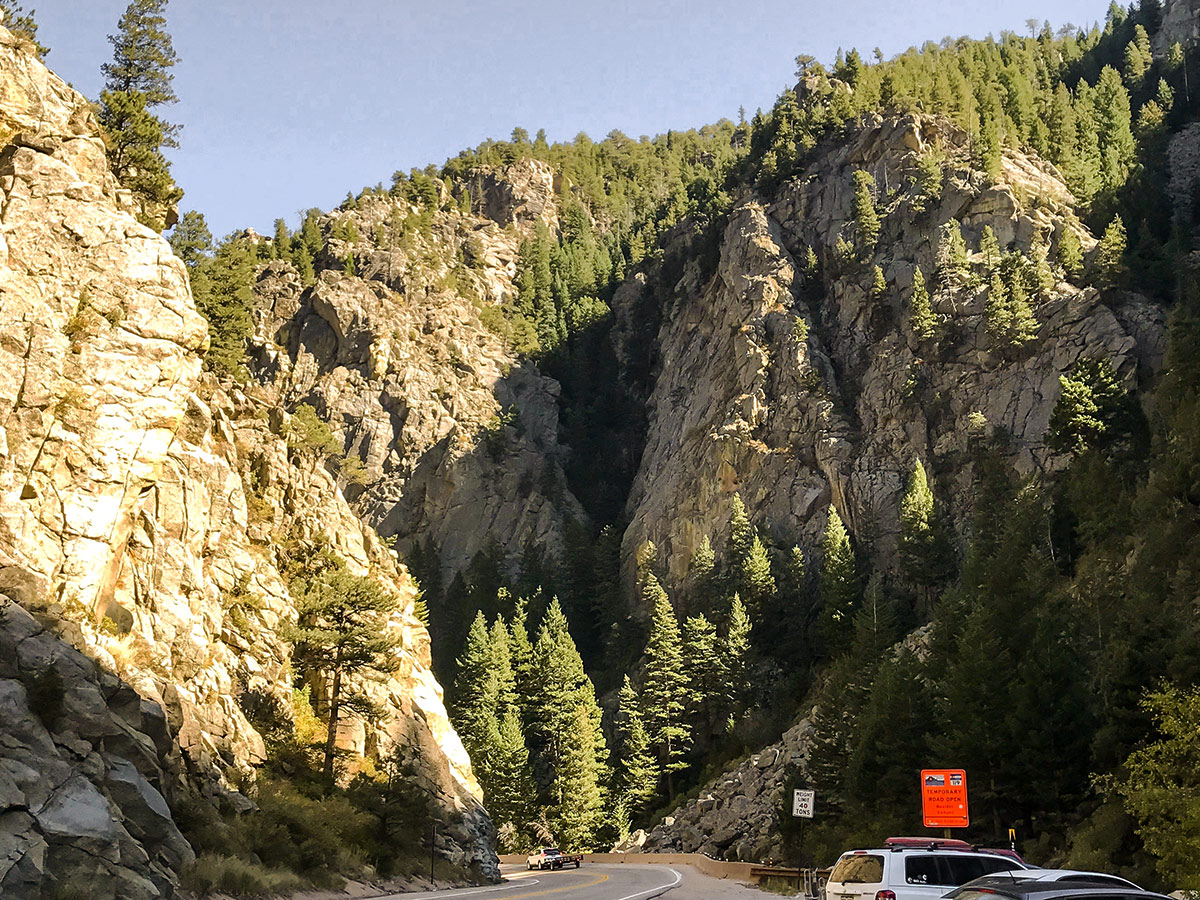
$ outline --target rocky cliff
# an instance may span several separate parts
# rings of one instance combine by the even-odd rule
[[[1052,260],[1064,230],[1074,230],[1085,250],[1096,244],[1073,212],[1074,201],[1055,169],[1031,156],[1006,151],[999,175],[990,179],[967,164],[966,136],[931,118],[870,119],[769,197],[748,196],[734,208],[724,234],[716,274],[704,282],[694,264],[679,282],[659,334],[660,364],[649,406],[647,445],[628,505],[630,524],[624,540],[627,561],[643,542],[652,540],[671,582],[680,583],[694,551],[706,535],[716,547],[723,545],[732,493],[739,492],[754,520],[780,545],[797,544],[811,553],[818,546],[831,503],[859,541],[869,540],[882,561],[894,554],[899,501],[916,461],[921,461],[936,481],[936,493],[960,532],[969,514],[971,474],[965,449],[973,433],[1006,434],[1015,466],[1024,473],[1053,470],[1062,463],[1044,445],[1061,375],[1083,358],[1106,358],[1129,387],[1156,369],[1163,352],[1162,313],[1138,296],[1078,287],[1059,276],[1035,309],[1036,337],[1017,348],[988,333],[982,257],[972,252],[968,277],[930,289],[937,334],[924,338],[913,331],[910,306],[916,267],[934,284],[941,230],[953,218],[973,252],[986,226],[993,229],[1001,249],[1032,257],[1037,240],[1046,242]],[[873,175],[883,230],[868,257],[848,260],[846,237],[853,234],[853,174],[861,170]],[[940,188],[925,198],[916,185],[922,156],[938,160]],[[629,281],[616,305],[638,303],[639,283]],[[881,295],[872,296],[873,267],[880,267],[886,286]]]
[[[559,385],[513,354],[501,333],[498,304],[511,300],[519,243],[538,224],[557,226],[553,173],[544,162],[525,160],[499,170],[478,171],[465,190],[463,205],[479,214],[448,208],[425,212],[398,196],[371,194],[321,219],[325,245],[317,284],[304,288],[290,263],[276,263],[264,270],[255,289],[259,308],[252,348],[255,377],[268,384],[285,407],[308,402],[329,422],[345,452],[362,462],[362,484],[346,489],[355,510],[383,536],[396,536],[402,552],[424,543],[437,550],[446,584],[493,542],[514,562],[528,543],[559,554],[567,524],[586,517],[566,486],[558,428]]]
[[[401,747],[442,809],[457,813],[445,850],[455,861],[494,871],[489,825],[465,754],[446,717],[439,688],[429,671],[428,634],[411,612],[416,588],[392,555],[350,510],[330,474],[285,439],[286,417],[271,414],[274,397],[226,393],[200,370],[207,329],[192,303],[184,269],[161,238],[135,221],[132,203],[108,172],[103,141],[88,104],[0,29],[0,192],[0,596],[0,694],[4,708],[0,751],[0,893],[19,898],[86,882],[89,897],[166,897],[192,852],[171,819],[170,805],[183,794],[231,799],[226,775],[262,760],[263,743],[239,702],[250,692],[285,699],[290,695],[289,655],[278,628],[295,615],[274,554],[281,533],[303,540],[325,533],[354,572],[370,575],[405,602],[391,625],[401,638],[399,668],[376,692],[388,712],[370,734],[360,725],[345,728],[341,743],[352,749]]]

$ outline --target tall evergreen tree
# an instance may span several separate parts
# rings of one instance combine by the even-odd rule
[[[829,655],[837,655],[836,648],[839,641],[844,641],[858,604],[858,582],[855,559],[851,546],[849,536],[835,507],[830,504],[823,544],[823,557],[820,578],[820,590],[823,609],[823,627]]]
[[[532,777],[529,755],[518,712],[510,708],[503,716],[495,733],[489,739],[490,750],[487,765],[490,775],[490,790],[485,788],[485,804],[496,826],[503,849],[513,853],[524,848],[523,837],[534,817],[533,806],[536,795],[536,787]]]
[[[900,506],[899,554],[902,574],[909,583],[925,589],[927,603],[930,598],[929,592],[948,577],[952,551],[942,523],[936,511],[933,493],[929,486],[926,471],[922,463],[917,460]]]
[[[458,658],[451,709],[456,729],[473,759],[481,760],[488,749],[487,730],[489,725],[497,722],[499,685],[494,668],[495,661],[489,633],[483,613],[479,611],[472,622],[463,650]]]
[[[956,286],[969,274],[969,257],[967,247],[957,220],[952,219],[941,228],[937,257],[937,278],[943,286]]]
[[[729,527],[729,535],[726,547],[726,554],[725,565],[735,570],[740,567],[742,562],[749,554],[756,535],[755,530],[749,519],[745,506],[739,494],[734,493],[731,500],[731,507]]]
[[[501,719],[510,711],[520,711],[517,699],[516,680],[511,662],[510,633],[502,617],[498,615],[492,625],[489,635],[489,647],[491,654],[491,670],[496,682],[496,719]]]
[[[727,673],[726,690],[726,699],[734,714],[740,714],[748,707],[750,700],[750,669],[749,664],[751,621],[739,597],[736,593],[731,600],[727,627],[724,642],[724,667]]]
[[[868,255],[873,251],[878,240],[881,224],[875,205],[874,193],[876,186],[874,178],[866,170],[856,170],[853,175],[853,186],[852,213],[856,224],[857,238],[857,247],[860,254]]]
[[[698,612],[709,613],[716,602],[719,589],[715,564],[715,555],[709,538],[706,534],[693,554],[688,569],[690,608]]]
[[[309,579],[293,582],[297,611],[297,624],[287,632],[294,645],[293,656],[302,670],[319,675],[324,683],[327,703],[327,733],[324,751],[324,777],[332,784],[338,727],[347,712],[366,719],[378,713],[364,693],[357,689],[354,679],[393,671],[399,662],[394,653],[400,638],[387,630],[386,624],[400,602],[370,578],[351,574],[340,560],[332,560]]]
[[[550,805],[557,810],[576,802],[571,796],[564,780],[585,777],[572,748],[580,739],[577,711],[583,709],[593,733],[587,743],[594,757],[593,765],[585,771],[602,772],[608,756],[601,726],[601,711],[596,699],[594,687],[587,675],[558,600],[554,598],[549,606],[533,652],[533,702],[531,714],[536,740],[536,748],[545,769],[549,774]]]
[[[528,698],[532,698],[534,691],[534,649],[529,637],[527,618],[528,601],[523,597],[517,598],[509,630],[509,648],[510,666],[513,673],[517,699],[524,709],[523,717],[528,723]]]
[[[666,775],[668,796],[674,798],[674,773],[686,768],[685,754],[691,743],[691,730],[685,721],[685,705],[688,689],[687,678],[683,667],[680,628],[668,597],[652,572],[646,574],[642,601],[653,608],[650,636],[646,648],[647,669],[645,685],[642,692],[645,719],[652,746],[656,750],[661,767]]]
[[[1077,234],[1072,228],[1067,227],[1063,229],[1062,233],[1059,239],[1057,254],[1058,261],[1067,277],[1072,278],[1078,275],[1082,269],[1083,261],[1081,243]]]
[[[656,760],[650,749],[650,743],[640,708],[640,702],[627,674],[619,693],[616,720],[616,729],[619,751],[617,769],[617,783],[619,798],[629,816],[634,818],[648,811],[657,793],[660,771]]]
[[[191,273],[210,258],[213,248],[213,237],[202,213],[194,210],[185,212],[178,224],[173,228],[168,240],[173,251],[184,263]]]
[[[936,334],[937,320],[932,308],[922,271],[919,266],[914,269],[912,289],[910,296],[910,324],[914,333],[922,340],[928,340]]]
[[[765,603],[775,590],[775,581],[771,571],[771,563],[769,554],[761,539],[756,534],[751,544],[750,550],[742,561],[737,574],[737,590],[744,596],[753,609],[761,611]]]
[[[1100,285],[1111,288],[1119,286],[1123,280],[1125,272],[1124,258],[1127,242],[1126,231],[1120,216],[1115,216],[1106,228],[1101,239],[1096,259],[1097,280]]]
[[[604,797],[601,785],[602,770],[597,762],[599,734],[588,707],[582,703],[575,706],[570,713],[570,726],[556,773],[556,788],[560,801],[551,820],[558,841],[570,849],[579,852],[593,849],[598,828],[602,825]]]
[[[714,722],[716,701],[725,688],[727,671],[716,627],[703,614],[687,618],[682,631],[682,657],[684,674],[688,688],[686,696],[686,712],[698,726],[700,740],[706,740],[711,735]]]
[[[163,148],[177,146],[178,127],[167,122],[150,111],[159,106],[176,102],[170,69],[177,61],[169,33],[165,29],[167,0],[132,0],[118,23],[118,32],[108,38],[114,49],[113,61],[101,66],[106,82],[100,98],[100,121],[107,135],[109,164],[120,182],[132,190],[141,205],[141,221],[159,231],[173,223],[173,207],[183,195],[170,176],[170,165],[163,154]]]

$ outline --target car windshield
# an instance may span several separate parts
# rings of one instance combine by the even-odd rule
[[[543,855],[551,855],[560,854],[560,850],[556,848],[543,848]]]
[[[883,876],[883,856],[868,854],[856,854],[842,858],[836,865],[830,875],[829,881],[839,883],[857,883],[874,884],[882,882]]]

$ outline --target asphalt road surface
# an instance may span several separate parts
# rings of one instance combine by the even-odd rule
[[[763,894],[754,888],[731,881],[710,878],[687,866],[619,864],[585,864],[581,868],[530,872],[522,866],[501,866],[505,882],[496,886],[447,890],[434,892],[396,894],[394,900],[543,900],[648,900],[670,892],[670,900],[762,900]]]

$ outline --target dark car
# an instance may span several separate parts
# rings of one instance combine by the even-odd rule
[[[1004,876],[993,875],[980,878],[944,894],[944,900],[1171,900],[1164,895],[1114,884],[1110,881],[1053,881],[1013,880]]]

